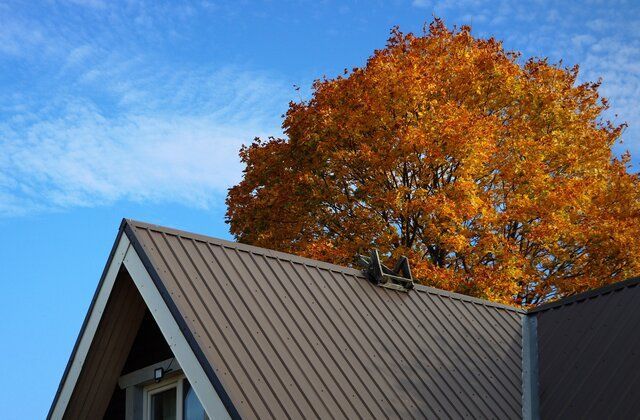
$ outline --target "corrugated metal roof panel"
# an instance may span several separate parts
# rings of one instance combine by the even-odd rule
[[[640,418],[640,400],[638,391],[640,383],[640,359],[637,352],[640,347],[640,313],[637,309],[640,302],[640,289],[635,279],[584,295],[551,307],[536,313],[538,328],[540,411],[543,418]]]
[[[128,221],[133,244],[146,254],[193,337],[240,415],[247,418],[354,417],[399,417],[406,418],[487,417],[516,418],[521,416],[521,311],[428,288],[421,288],[405,293],[372,286],[359,271],[276,252],[137,222]]]

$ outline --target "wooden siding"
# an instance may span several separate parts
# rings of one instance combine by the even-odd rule
[[[105,413],[130,349],[146,310],[145,305],[133,282],[125,271],[120,271],[113,288],[79,377],[64,415],[64,419],[98,419],[103,417]]]

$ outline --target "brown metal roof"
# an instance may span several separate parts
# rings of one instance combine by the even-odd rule
[[[514,308],[418,285],[408,293],[374,286],[360,271],[268,250],[133,221],[124,221],[116,243],[126,234],[231,417],[235,418],[354,417],[485,417],[500,418],[629,417],[640,413],[640,364],[636,349],[640,344],[640,277],[553,302],[527,312]],[[126,269],[121,266],[66,408],[65,417],[101,417],[144,307],[130,280]],[[52,406],[54,410],[102,285],[116,251],[115,245]]]
[[[377,287],[368,282],[360,271],[281,253],[127,220],[125,230],[171,309],[210,378],[222,392],[221,396],[231,414],[246,418],[359,417],[446,418],[463,416],[513,418],[521,417],[521,319],[524,313],[514,308],[420,286],[407,293]]]

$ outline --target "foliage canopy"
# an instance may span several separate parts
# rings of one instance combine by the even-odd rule
[[[243,181],[229,190],[227,219],[232,233],[240,241],[340,264],[352,264],[355,255],[377,247],[390,261],[407,254],[415,277],[425,284],[509,304],[529,305],[610,283],[640,272],[640,190],[637,176],[628,172],[629,155],[616,159],[611,150],[625,126],[615,126],[601,116],[608,103],[598,93],[599,83],[577,83],[578,67],[568,69],[539,58],[523,62],[517,53],[505,51],[497,40],[474,38],[468,26],[450,30],[437,18],[420,36],[393,31],[385,48],[374,52],[363,68],[355,68],[336,78],[315,81],[311,100],[291,104],[282,125],[287,138],[257,139],[239,152],[245,166]]]

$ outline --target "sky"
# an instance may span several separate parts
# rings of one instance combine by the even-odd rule
[[[0,358],[5,376],[0,395],[3,419],[40,419],[46,415],[123,216],[230,239],[224,219],[226,190],[242,178],[237,150],[257,136],[281,135],[281,116],[290,102],[307,99],[313,79],[336,76],[344,69],[362,65],[375,49],[384,47],[391,28],[397,24],[403,32],[418,32],[437,15],[449,26],[469,24],[476,36],[500,38],[508,50],[520,50],[524,57],[545,57],[568,66],[580,64],[580,81],[602,80],[601,92],[612,102],[607,117],[618,123],[629,123],[615,152],[631,151],[634,172],[640,165],[640,17],[640,2],[620,1],[393,0],[387,1],[211,1],[177,2],[135,0],[121,1],[94,0],[0,1],[0,227],[4,240],[0,242],[0,320]]]

